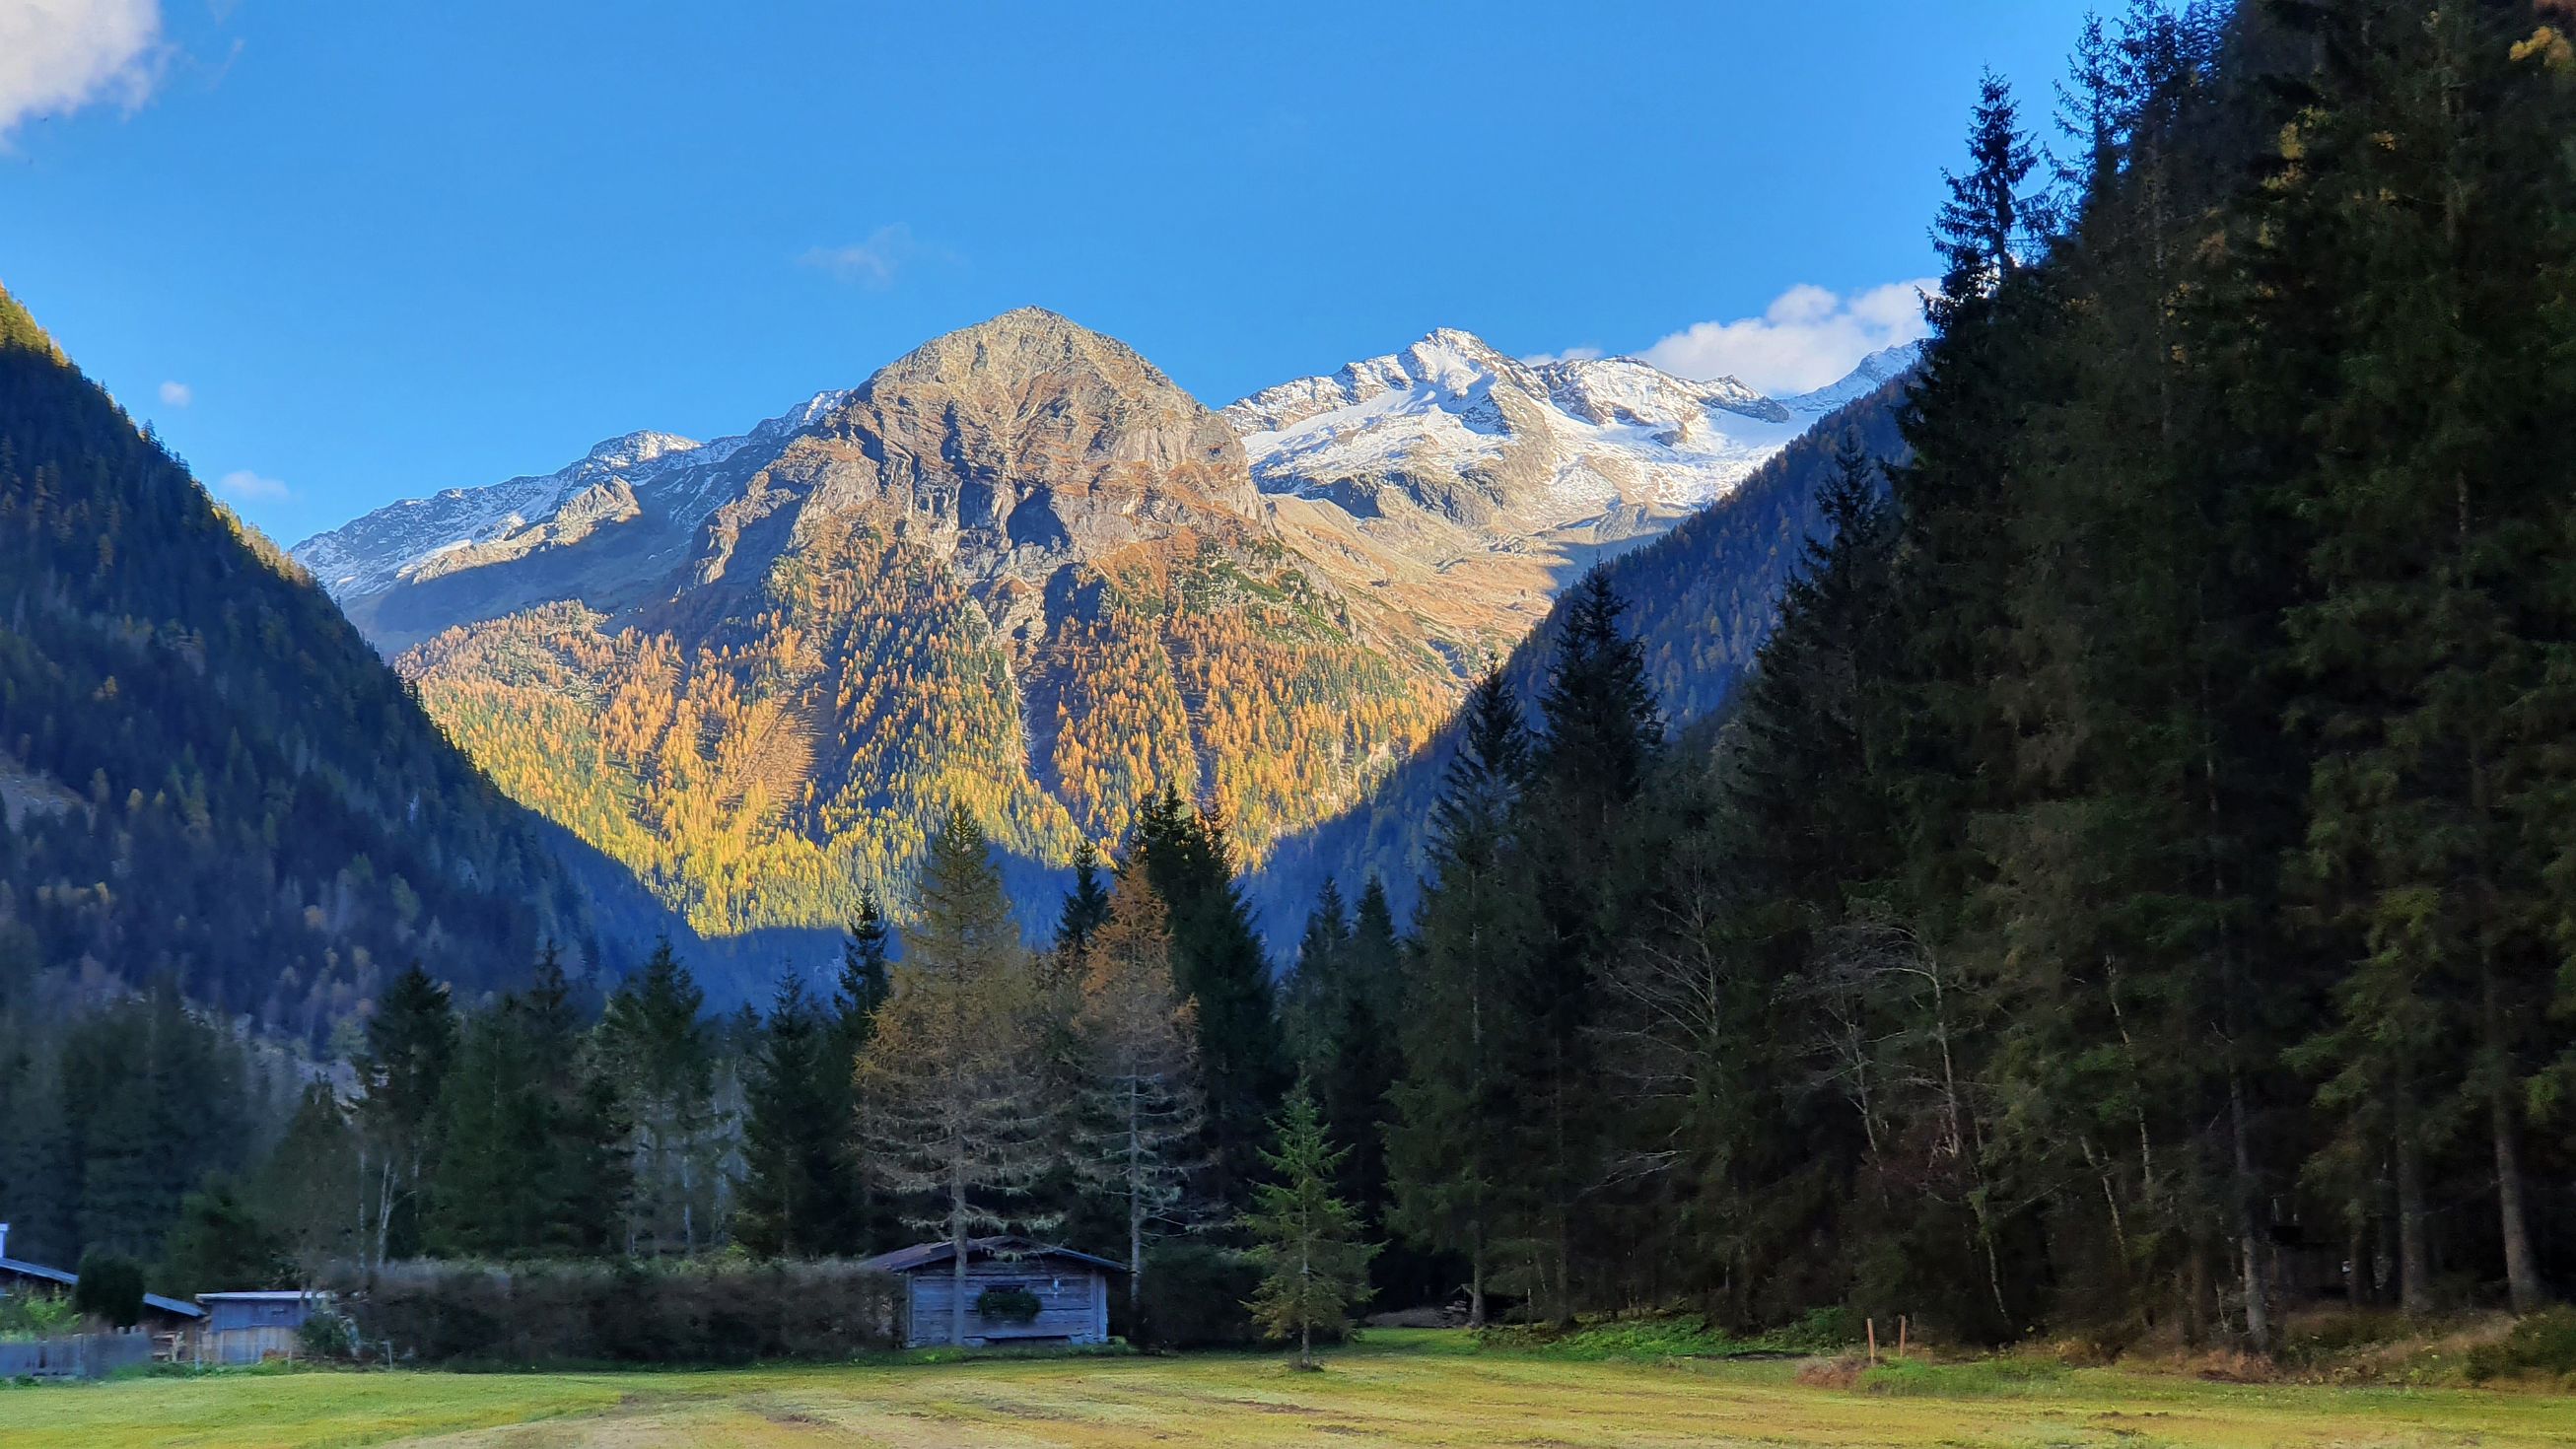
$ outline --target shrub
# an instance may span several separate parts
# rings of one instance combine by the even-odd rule
[[[1027,1324],[1034,1321],[1042,1310],[1042,1304],[1035,1294],[1028,1289],[1012,1286],[987,1288],[978,1295],[973,1308],[977,1316],[986,1320]]]
[[[1146,1253],[1146,1271],[1137,1321],[1127,1326],[1129,1337],[1141,1344],[1168,1349],[1256,1346],[1263,1340],[1245,1305],[1260,1284],[1260,1269],[1241,1253],[1202,1244],[1164,1244]]]
[[[70,1334],[78,1329],[81,1315],[67,1296],[31,1293],[0,1295],[0,1340],[48,1338]]]
[[[896,1346],[901,1281],[843,1260],[788,1264],[719,1259],[688,1263],[547,1261],[502,1265],[425,1261],[392,1264],[343,1295],[365,1340],[390,1340],[398,1354],[426,1361],[533,1365],[579,1363],[743,1363],[768,1359],[835,1359]]]
[[[2473,1383],[2519,1374],[2576,1375],[2576,1309],[2560,1305],[2522,1318],[2500,1341],[2479,1345],[2471,1350],[2464,1370]]]
[[[72,1296],[73,1307],[84,1315],[98,1318],[119,1329],[132,1327],[140,1320],[145,1290],[142,1266],[130,1258],[93,1251],[82,1258]]]
[[[346,1316],[332,1309],[316,1309],[298,1328],[298,1348],[304,1356],[318,1360],[349,1359],[357,1355],[358,1342],[355,1324]]]

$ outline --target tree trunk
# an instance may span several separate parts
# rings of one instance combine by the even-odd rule
[[[2540,1308],[2545,1298],[2527,1224],[2523,1184],[2518,1162],[2518,1150],[2508,1104],[2500,1091],[2490,1094],[2499,1200],[2499,1206],[2510,1306],[2515,1314],[2528,1314]]]
[[[1472,1329],[1481,1329],[1487,1326],[1485,1291],[1485,1257],[1480,1226],[1475,1233],[1471,1254],[1470,1299],[1467,1326]]]
[[[2510,1306],[2517,1315],[2537,1311],[2545,1297],[2529,1233],[2512,1104],[2508,1090],[2508,1046],[2495,971],[2482,943],[2481,977],[2483,1026],[2490,1063],[2486,1093],[2493,1143],[2502,1242]]]
[[[952,1251],[952,1291],[950,1347],[965,1347],[965,1331],[968,1239],[964,1176],[964,1153],[960,1150],[951,1154],[950,1210],[950,1231]]]
[[[2411,1097],[2411,1074],[2401,1073],[2396,1108],[2395,1166],[2398,1222],[2400,1297],[2401,1310],[2410,1317],[2430,1313],[2432,1305],[2425,1197],[2420,1148]]]
[[[2268,1353],[2272,1345],[2267,1288],[2263,1275],[2253,1189],[2254,1184],[2242,1075],[2231,1065],[2229,1076],[2230,1109],[2232,1122],[2239,1266],[2245,1309],[2245,1330],[2249,1348],[2257,1354]]]

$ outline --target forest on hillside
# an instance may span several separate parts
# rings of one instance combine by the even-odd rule
[[[157,1259],[172,1285],[304,1280],[409,1256],[499,1259],[853,1255],[920,1238],[1019,1228],[1139,1262],[1145,1293],[1231,1303],[1252,1291],[1241,1251],[1288,1174],[1339,1199],[1384,1305],[1466,1296],[1477,1319],[1687,1306],[1740,1331],[1864,1313],[1972,1344],[2051,1334],[2112,1351],[2152,1341],[2273,1351],[2301,1306],[2532,1309],[2576,1287],[2576,487],[2561,431],[2576,406],[2576,21],[2562,1],[2140,4],[2084,29],[2051,119],[1990,80],[1933,231],[1946,263],[1924,363],[1895,405],[1900,441],[1842,438],[1777,620],[1718,716],[1679,732],[1634,600],[1602,569],[1568,596],[1524,686],[1497,669],[1470,694],[1424,820],[1428,865],[1412,910],[1379,878],[1322,885],[1291,971],[1273,980],[1225,822],[1169,777],[1140,799],[1115,859],[1084,854],[1053,930],[1031,946],[972,809],[924,822],[923,882],[899,951],[877,901],[861,897],[834,993],[785,980],[767,1010],[716,1018],[673,948],[595,1002],[536,946],[534,985],[487,1000],[406,971],[342,1045],[348,1081],[283,1097],[168,993],[125,1005],[133,1031],[213,1059],[276,1116],[145,1199],[113,1171],[49,1177],[23,1166],[145,1139],[0,1127],[0,1192],[76,1181],[45,1221],[55,1241]],[[108,1041],[51,1057],[70,1103]]]

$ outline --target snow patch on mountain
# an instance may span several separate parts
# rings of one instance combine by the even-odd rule
[[[729,490],[720,466],[753,443],[770,443],[811,427],[849,400],[849,390],[828,390],[740,435],[702,442],[667,432],[640,430],[602,441],[573,463],[548,474],[523,476],[484,486],[444,490],[428,498],[401,500],[296,545],[290,552],[336,598],[380,593],[443,555],[503,540],[552,520],[593,489],[624,489],[661,516],[691,525],[722,504]]]
[[[1813,421],[1729,378],[1694,383],[1632,358],[1579,358],[1529,365],[1465,332],[1442,328],[1396,353],[1352,362],[1330,376],[1303,378],[1253,394],[1224,409],[1265,492],[1329,497],[1345,482],[1434,473],[1476,478],[1494,475],[1495,502],[1506,511],[1567,521],[1568,512],[1621,503],[1674,513],[1711,503]]]

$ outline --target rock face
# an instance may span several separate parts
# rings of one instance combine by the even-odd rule
[[[1347,584],[1369,589],[1408,615],[1454,660],[1504,654],[1544,615],[1556,591],[1590,563],[1659,535],[1687,514],[1722,497],[1813,420],[1729,380],[1689,382],[1632,359],[1587,359],[1525,365],[1464,332],[1440,329],[1401,351],[1265,390],[1225,408],[1280,527]]]
[[[511,791],[628,866],[707,934],[845,920],[866,889],[900,898],[927,821],[959,802],[1022,860],[1061,862],[1081,837],[1115,841],[1145,797],[1173,783],[1224,815],[1249,855],[1346,807],[1427,735],[1484,656],[1508,650],[1583,562],[1650,537],[1728,488],[1803,426],[1798,413],[1729,382],[1689,383],[1624,359],[1526,366],[1456,331],[1210,412],[1126,345],[1032,307],[930,341],[848,392],[826,392],[742,435],[704,443],[652,432],[610,440],[564,470],[381,509],[294,550],[460,740]]]

